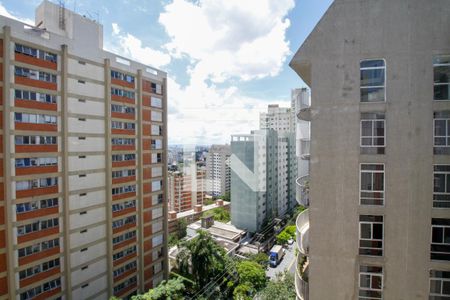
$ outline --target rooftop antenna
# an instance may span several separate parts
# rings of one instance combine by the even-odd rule
[[[59,27],[61,30],[65,30],[66,29],[65,16],[65,1],[63,0],[59,0]]]

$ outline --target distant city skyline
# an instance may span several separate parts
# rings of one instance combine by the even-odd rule
[[[168,71],[169,144],[199,144],[230,143],[230,134],[243,133],[258,128],[259,113],[265,110],[268,104],[274,103],[289,107],[291,89],[304,85],[287,65],[299,44],[303,42],[333,0],[282,0],[274,2],[267,0],[240,1],[236,0],[190,2],[186,0],[163,1],[155,0],[142,1],[132,0],[111,2],[107,1],[65,0],[66,7],[103,24],[105,48],[114,52]],[[0,14],[33,23],[34,9],[42,0],[0,1]]]

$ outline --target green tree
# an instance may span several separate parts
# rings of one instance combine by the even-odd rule
[[[269,261],[268,263],[269,256],[264,253],[257,253],[259,254],[255,254],[249,257],[250,260],[255,262],[262,266],[265,270],[268,266]]]
[[[175,233],[171,233],[170,235],[169,233],[168,239],[168,243],[169,247],[172,247],[178,244],[179,240],[177,234]]]
[[[251,297],[250,297],[254,291],[254,290],[251,284],[245,283],[241,283],[243,284],[240,284],[234,289],[233,294],[233,299],[236,300],[250,300],[253,298]]]
[[[242,261],[237,264],[237,271],[239,278],[240,284],[245,283],[255,288],[253,289],[260,290],[265,286],[267,281],[264,268],[256,262],[246,260],[248,261]]]
[[[226,259],[226,253],[212,238],[210,234],[206,231],[201,230],[196,237],[186,242],[179,245],[180,250],[177,256],[177,262],[181,275],[187,275],[191,274],[195,282],[201,287],[208,283],[210,279],[220,273],[225,269]]]
[[[230,221],[231,219],[230,212],[226,209],[223,207],[218,207],[207,211],[203,213],[203,217],[212,216],[213,216],[214,220],[217,221],[226,223]]]
[[[146,293],[141,295],[132,296],[131,300],[179,300],[184,299],[184,295],[185,287],[183,283],[181,278],[177,278],[175,279],[171,279],[167,281],[163,281],[155,288],[150,290]]]
[[[294,225],[289,225],[291,226],[287,226],[284,230],[285,231],[293,238],[295,237],[296,230],[296,226]]]
[[[180,219],[178,222],[178,229],[177,234],[178,232],[178,238],[180,239],[184,238],[187,234],[187,221],[184,219]]]
[[[277,243],[281,245],[282,245],[286,244],[291,237],[287,232],[283,230],[280,234],[277,235],[276,240],[277,238]]]
[[[263,290],[258,293],[258,298],[262,300],[292,300],[296,299],[294,279],[293,275],[286,271],[283,273],[277,273],[275,280],[270,281],[267,285]]]
[[[230,202],[231,198],[230,197],[230,192],[226,192],[225,194],[220,196],[219,198],[225,201]]]

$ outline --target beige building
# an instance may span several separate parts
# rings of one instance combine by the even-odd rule
[[[298,298],[315,300],[332,299],[444,300],[450,298],[450,189],[448,185],[450,174],[450,3],[446,0],[335,0],[323,17],[295,55],[290,65],[311,89],[311,106],[298,114],[303,120],[311,120],[310,175],[310,208],[297,219],[300,257],[307,253],[307,267],[297,272],[296,285]]]
[[[166,239],[167,232],[166,169],[167,130],[166,115],[167,100],[166,73],[103,50],[103,30],[100,24],[67,10],[46,0],[36,10],[36,28],[5,17],[0,17],[1,111],[2,122],[0,220],[0,299],[108,299],[113,295],[125,298],[153,287],[167,276]]]

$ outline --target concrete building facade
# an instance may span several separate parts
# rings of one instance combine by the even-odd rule
[[[449,299],[450,257],[450,218],[449,191],[446,184],[450,167],[448,132],[450,104],[450,3],[445,0],[383,0],[375,1],[335,0],[323,17],[292,59],[290,65],[311,89],[312,96],[310,109],[303,112],[299,117],[311,120],[310,188],[308,263],[308,282],[296,275],[297,298],[314,300],[329,299],[395,299],[401,300],[424,299],[438,300]],[[299,220],[298,229],[301,244],[305,220]]]
[[[251,232],[256,232],[260,230],[264,222],[282,216],[289,211],[292,205],[291,197],[295,200],[295,185],[290,189],[289,173],[290,151],[295,157],[295,147],[291,152],[293,135],[289,138],[285,136],[279,136],[275,130],[270,129],[252,131],[252,134],[240,135],[232,135],[231,142],[231,220],[232,224],[241,229]]]
[[[206,157],[206,166],[207,186],[207,190],[210,195],[215,196],[220,196],[230,192],[230,186],[231,182],[230,173],[230,163],[231,149],[229,145],[212,145],[210,148]]]
[[[183,172],[177,171],[168,173],[168,204],[169,210],[178,213],[193,209],[197,204],[202,205],[204,204],[206,193],[206,170],[203,168],[197,168],[193,164],[193,168],[189,168],[188,172]]]
[[[1,65],[2,169],[0,212],[0,299],[108,299],[113,295],[125,298],[153,287],[167,276],[166,239],[167,226],[166,175],[167,124],[166,119],[167,96],[166,73],[103,50],[103,33],[101,25],[45,0],[36,10],[36,27],[0,16]]]

